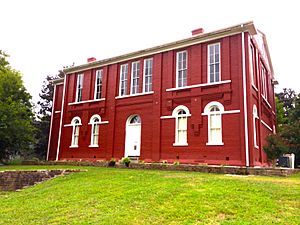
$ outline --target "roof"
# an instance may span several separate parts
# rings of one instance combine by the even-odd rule
[[[258,32],[254,25],[252,21],[243,23],[223,29],[217,30],[212,32],[199,34],[188,38],[173,42],[134,52],[102,60],[95,61],[88,63],[64,69],[63,71],[65,74],[69,74],[83,71],[89,69],[101,67],[137,58],[148,56],[159,53],[167,51],[181,48],[213,40],[222,38],[227,36],[231,36],[236,34],[244,32],[248,32],[252,35],[256,35]],[[268,58],[272,75],[273,75],[273,69],[271,61],[269,52],[264,34],[263,34]]]

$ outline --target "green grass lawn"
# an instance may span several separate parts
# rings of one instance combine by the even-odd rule
[[[0,224],[118,224],[235,224],[289,224],[300,224],[300,173],[289,178],[251,176],[247,177],[231,176],[190,172],[158,171],[136,170],[92,167],[52,166],[1,166],[0,170],[25,169],[81,168],[89,171],[59,177],[17,192],[0,192]]]

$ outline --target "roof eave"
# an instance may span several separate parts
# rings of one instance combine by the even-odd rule
[[[112,64],[141,57],[149,56],[155,54],[170,50],[177,49],[185,47],[192,45],[214,40],[219,39],[223,37],[234,35],[243,32],[248,32],[253,35],[257,33],[256,29],[252,21],[240,24],[223,29],[207,33],[205,33],[177,41],[138,51],[118,56],[85,64],[69,68],[64,69],[63,72],[67,74],[84,71],[85,70],[95,68]]]

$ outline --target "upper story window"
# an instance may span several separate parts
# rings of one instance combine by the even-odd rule
[[[82,101],[82,94],[83,84],[83,80],[84,74],[78,74],[77,77],[76,93],[76,97],[75,101],[78,102]]]
[[[267,100],[267,75],[265,67],[264,67],[262,63],[261,66],[262,64],[261,68],[261,72],[262,88],[262,94]]]
[[[220,43],[216,43],[214,44],[208,45],[208,83],[212,83],[221,81],[220,76]]]
[[[182,52],[177,52],[176,69],[176,87],[183,87],[187,86],[187,51],[180,51]]]
[[[250,45],[249,52],[249,70],[251,78],[252,84],[252,85],[256,86],[256,81],[255,66],[254,67],[255,63],[255,53],[254,48],[251,43]]]
[[[131,94],[135,94],[139,93],[139,79],[140,67],[140,63],[138,60],[137,62],[133,62],[132,64],[131,75]]]
[[[102,70],[97,70],[96,73],[94,94],[94,99],[101,99],[102,91],[102,86],[103,74],[103,70],[101,69]]]
[[[120,77],[119,96],[123,96],[127,94],[127,88],[128,72],[128,64],[123,64],[122,66],[121,64],[120,73]]]
[[[81,121],[82,120],[78,117],[74,117],[71,122],[72,128],[73,126],[72,135],[71,146],[69,147],[78,147],[79,137],[79,129],[81,124],[82,126]]]
[[[144,62],[144,92],[151,92],[152,90],[152,75],[153,59],[151,58],[147,59],[145,59]]]

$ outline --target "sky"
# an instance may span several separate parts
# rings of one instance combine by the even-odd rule
[[[11,55],[8,60],[13,68],[18,70],[22,73],[25,86],[33,98],[33,102],[37,103],[42,84],[47,75],[54,75],[62,68],[73,64],[78,65],[86,63],[87,58],[94,57],[99,60],[171,42],[190,37],[193,29],[204,28],[205,33],[249,21],[254,21],[255,26],[266,34],[276,79],[280,82],[274,91],[279,92],[285,87],[291,88],[300,93],[300,75],[299,70],[293,67],[298,64],[300,46],[297,42],[300,36],[299,22],[300,16],[297,0],[275,0],[271,1],[253,0],[249,1],[241,0],[211,0],[207,1],[195,0],[153,0],[149,1],[139,0],[75,0],[71,1],[65,0],[0,0],[0,49]]]

